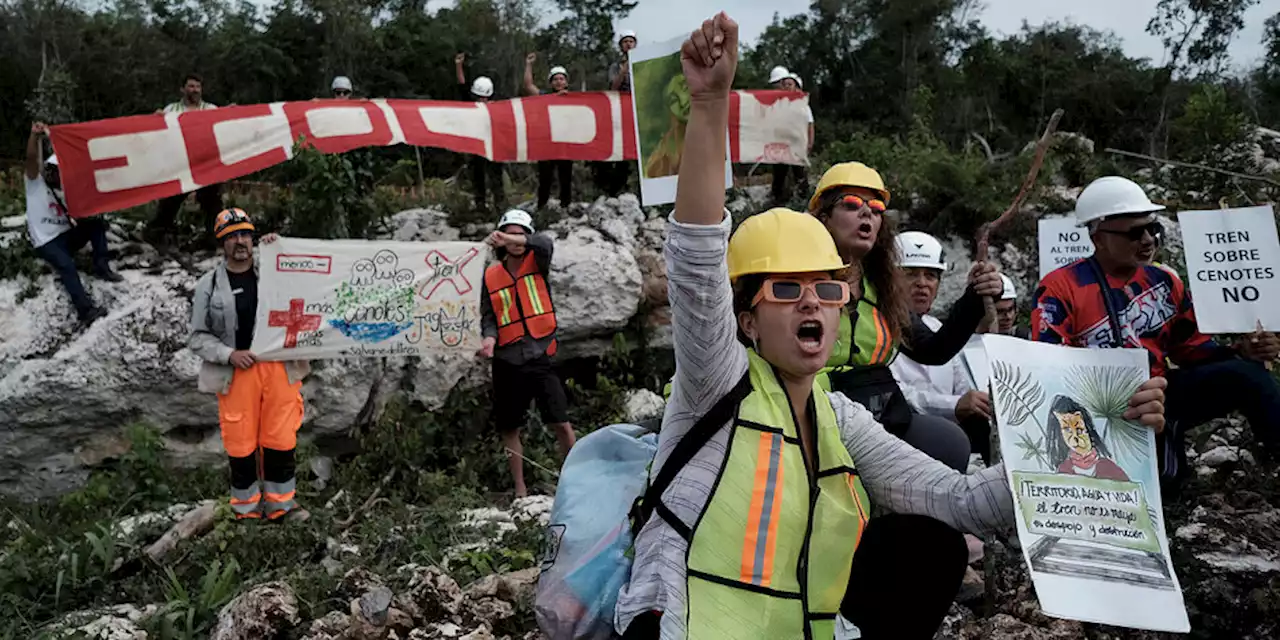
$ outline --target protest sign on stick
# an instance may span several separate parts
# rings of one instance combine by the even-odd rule
[[[423,355],[445,351],[476,351],[480,345],[479,307],[487,248],[483,244],[467,242],[408,242],[282,238],[261,247],[259,295],[252,350],[262,360],[278,360]]]
[[[1003,457],[1014,497],[1017,531],[1041,607],[1046,614],[1069,619],[1160,631],[1187,632],[1190,627],[1179,582],[1170,559],[1157,472],[1153,431],[1122,419],[1129,398],[1149,376],[1146,351],[1138,349],[1080,349],[988,335],[983,338],[990,363],[991,386]]]
[[[1205,334],[1251,333],[1260,328],[1267,331],[1280,331],[1280,249],[1272,206],[1266,205],[1246,208],[1200,211],[1185,211],[1178,214],[1183,239],[1189,283],[1196,310],[1197,326]]]
[[[1038,223],[1039,257],[1039,276],[1041,280],[1051,272],[1078,260],[1087,258],[1093,254],[1094,246],[1086,228],[1077,226],[1074,216],[1041,219]]]
[[[632,81],[632,101],[642,202],[646,207],[674,202],[691,102],[689,88],[682,70],[680,52],[685,35],[666,42],[640,46],[630,52],[628,56]],[[731,147],[726,130],[725,189],[732,187]]]

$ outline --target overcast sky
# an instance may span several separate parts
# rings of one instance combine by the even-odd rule
[[[1157,0],[987,0],[979,18],[990,30],[1002,34],[1016,34],[1024,21],[1034,26],[1051,21],[1070,21],[1102,30],[1110,30],[1121,38],[1126,52],[1132,56],[1148,57],[1157,65],[1162,63],[1163,50],[1159,39],[1145,34],[1145,25],[1153,15]],[[753,42],[770,23],[775,12],[784,17],[808,11],[810,0],[648,0],[639,0],[637,8],[617,27],[637,30],[641,43],[664,41],[688,32],[701,20],[724,8],[740,23],[745,40]],[[1245,15],[1246,26],[1233,42],[1230,51],[1234,66],[1254,67],[1264,54],[1261,41],[1265,19],[1280,10],[1275,0],[1262,0]]]

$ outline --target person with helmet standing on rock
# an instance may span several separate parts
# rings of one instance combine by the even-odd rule
[[[912,312],[894,240],[896,233],[893,221],[884,217],[890,194],[878,172],[857,161],[834,165],[825,173],[809,203],[809,212],[825,224],[840,252],[850,264],[845,276],[855,293],[841,315],[839,337],[825,371],[829,387],[866,406],[890,432],[937,459],[960,471],[966,470],[971,449],[968,437],[952,421],[914,413],[888,366],[899,350],[922,365],[943,366],[958,354],[985,316],[983,297],[1000,295],[1001,283],[997,270],[988,263],[976,262],[968,275],[968,287],[937,332]]]
[[[1198,331],[1192,299],[1175,271],[1150,263],[1164,230],[1156,213],[1166,208],[1151,201],[1139,185],[1123,177],[1109,176],[1092,181],[1079,196],[1074,213],[1078,227],[1086,227],[1096,249],[1091,257],[1066,265],[1046,275],[1037,288],[1031,322],[1032,335],[1038,341],[1092,348],[1142,348],[1148,351],[1151,375],[1169,378],[1167,410],[1169,425],[1157,447],[1161,462],[1162,486],[1176,492],[1187,469],[1183,439],[1190,428],[1238,410],[1246,417],[1256,436],[1273,452],[1280,452],[1280,388],[1263,365],[1280,357],[1280,338],[1270,332],[1248,335],[1234,348],[1223,346]]]
[[[732,233],[723,180],[731,88],[738,54],[737,25],[722,12],[701,25],[681,47],[681,63],[692,96],[684,159],[680,165],[676,203],[666,230],[665,249],[676,365],[673,394],[665,410],[647,490],[635,509],[633,562],[614,611],[614,629],[624,640],[736,638],[910,640],[933,638],[959,587],[968,556],[959,528],[977,533],[1011,527],[1014,507],[1002,466],[963,476],[886,433],[865,409],[839,393],[825,393],[817,379],[831,349],[850,286],[839,276],[846,264],[828,230],[811,216],[778,207],[748,218]],[[1161,381],[1153,382],[1134,399],[1130,417],[1158,427]],[[870,518],[871,506],[887,513]]]
[[[308,361],[262,361],[251,351],[258,301],[258,276],[253,249],[254,226],[244,211],[233,207],[217,214],[214,234],[223,251],[223,259],[198,281],[192,301],[191,332],[187,347],[204,361],[198,377],[199,391],[217,394],[222,441],[229,458],[231,481],[230,506],[238,519],[306,520],[310,513],[297,506],[295,464],[296,436],[303,419],[302,379],[311,371]],[[263,244],[277,241],[275,233],[262,237]]]
[[[494,210],[502,210],[507,206],[504,183],[504,172],[502,164],[474,154],[469,161],[470,174],[473,187],[475,210],[486,211],[488,200],[487,196],[489,188],[493,191]],[[465,101],[487,102],[494,97],[494,84],[489,77],[479,76],[468,86],[464,70],[465,53],[458,53],[455,57],[455,67],[459,99]]]
[[[535,234],[530,214],[514,208],[504,214],[497,227],[485,240],[495,251],[499,261],[489,266],[484,273],[481,300],[482,347],[477,354],[491,359],[494,397],[493,420],[507,452],[516,497],[527,496],[527,488],[524,479],[521,431],[530,402],[536,402],[542,420],[555,432],[561,457],[566,457],[576,438],[567,414],[568,404],[563,387],[551,365],[557,349],[557,320],[548,282],[554,242],[548,235]]]
[[[345,76],[335,76],[331,83],[331,94],[333,99],[342,100],[350,100],[353,96],[353,84],[349,77]]]
[[[109,282],[120,282],[124,278],[110,268],[106,234],[107,226],[101,215],[75,220],[70,216],[65,204],[58,161],[55,155],[51,155],[42,163],[41,137],[48,134],[48,126],[37,121],[31,125],[24,167],[26,217],[29,237],[35,252],[53,268],[71,299],[81,324],[86,327],[107,314],[106,310],[95,304],[84,288],[73,257],[86,243],[92,246],[93,274],[99,279]]]
[[[629,53],[637,44],[636,33],[631,30],[622,30],[618,36],[617,43],[621,52],[621,58],[611,63],[608,69],[608,76],[611,90],[626,93],[631,92],[631,82],[629,62]],[[624,161],[600,163],[598,180],[601,188],[608,197],[616,197],[626,189],[630,177],[631,161]]]
[[[559,200],[561,208],[568,208],[572,198],[573,164],[570,159],[537,161],[538,184],[537,197],[537,210],[543,210],[550,199],[552,179],[557,180],[559,189]],[[549,95],[564,95],[569,92],[568,71],[562,66],[552,66],[547,77],[551,88],[541,91],[534,81],[532,67],[537,58],[537,53],[530,53],[526,56],[523,80],[523,89],[526,96]]]
[[[773,177],[771,195],[774,205],[783,205],[790,201],[792,195],[797,188],[802,193],[807,193],[809,188],[807,167],[802,165],[775,164],[773,168]],[[800,77],[782,66],[775,66],[770,73],[769,82],[772,89],[795,92],[802,91]],[[811,107],[806,106],[806,115],[808,124],[806,154],[811,154],[814,140],[814,120]],[[790,175],[795,177],[795,186],[788,189],[787,182]]]

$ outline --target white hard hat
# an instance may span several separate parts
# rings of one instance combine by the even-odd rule
[[[351,81],[347,76],[337,76],[333,78],[331,85],[331,91],[340,89],[350,91],[354,88]]]
[[[494,86],[492,80],[484,75],[476,78],[471,87],[471,93],[477,96],[487,98],[492,96],[494,91]]]
[[[512,209],[504,213],[497,226],[498,231],[506,226],[512,224],[518,225],[524,228],[528,234],[532,234],[535,232],[532,224],[532,217],[526,212],[519,209]]]
[[[770,85],[776,83],[791,76],[790,72],[783,66],[776,66],[770,71],[769,81]]]
[[[1007,300],[1014,300],[1017,296],[1013,280],[1006,275],[1000,274],[1003,287],[1002,292],[999,299],[1002,301]]]
[[[566,82],[568,79],[568,75],[567,71],[564,67],[560,66],[553,66],[548,73],[548,81],[552,79],[555,75],[559,74],[565,76]]]
[[[1140,186],[1128,179],[1116,176],[1107,176],[1095,180],[1086,187],[1077,199],[1074,215],[1078,226],[1085,226],[1091,222],[1115,215],[1158,212],[1166,208],[1162,205],[1152,203]]]
[[[54,166],[58,166],[59,164],[56,154],[52,154],[46,159],[45,164]]]
[[[795,81],[798,88],[803,88],[803,83],[800,77],[796,73],[792,72],[786,77],[788,77]]]
[[[621,31],[618,35],[617,42],[620,44],[623,39],[629,38],[636,39],[636,31],[628,29]]]
[[[934,237],[924,232],[912,231],[899,233],[895,240],[901,259],[900,266],[907,268],[913,267],[946,270],[947,266],[943,261],[943,249],[941,243]]]

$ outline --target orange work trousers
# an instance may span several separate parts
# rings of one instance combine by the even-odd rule
[[[231,506],[238,518],[279,518],[296,506],[295,494],[296,490],[295,465],[296,435],[303,419],[303,400],[300,392],[301,381],[290,384],[283,362],[256,362],[249,369],[235,369],[228,393],[218,395],[220,423],[223,445],[228,454],[231,473]]]

